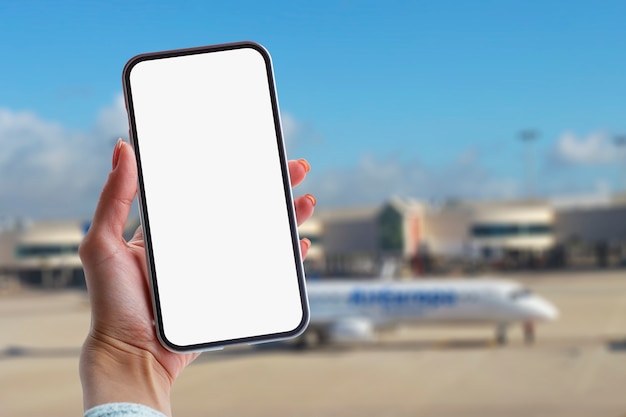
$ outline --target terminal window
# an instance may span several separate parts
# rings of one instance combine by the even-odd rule
[[[552,227],[547,224],[477,224],[472,226],[471,233],[473,237],[494,238],[503,237],[546,235],[552,233]]]
[[[17,257],[22,258],[32,257],[51,256],[69,254],[74,254],[78,253],[78,245],[27,245],[22,246],[18,246],[16,249],[16,253]]]

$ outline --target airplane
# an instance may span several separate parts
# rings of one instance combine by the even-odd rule
[[[514,281],[494,279],[423,279],[419,281],[355,281],[351,280],[335,281],[324,280],[306,282],[310,308],[310,320],[308,328],[295,342],[298,347],[305,348],[337,341],[372,341],[376,330],[404,323],[423,324],[484,324],[496,326],[496,340],[500,345],[507,344],[507,328],[517,323],[523,326],[526,343],[534,342],[534,322],[554,321],[560,316],[557,308],[550,302]]]

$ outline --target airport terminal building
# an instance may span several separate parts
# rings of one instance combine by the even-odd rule
[[[16,277],[22,282],[41,285],[48,288],[58,288],[73,285],[84,285],[84,276],[81,263],[78,254],[78,247],[88,226],[87,222],[71,220],[72,221],[42,221],[38,222],[20,221],[5,225],[0,232],[0,275],[8,275]]]
[[[19,220],[15,221],[6,221],[0,225],[0,285],[3,278],[10,279],[16,279],[23,283],[36,285],[40,285],[45,288],[61,288],[71,286],[83,287],[85,285],[83,269],[78,253],[79,246],[90,225],[89,221],[77,220],[30,221]],[[129,238],[139,223],[136,219],[128,222],[124,237]]]
[[[474,201],[457,201],[434,205],[411,199],[393,198],[377,206],[319,210],[299,228],[301,236],[309,238],[312,243],[305,265],[308,277],[389,277],[478,272],[487,269],[509,270],[531,268],[598,267],[602,268],[626,266],[626,197],[616,198],[601,203],[558,205],[546,200]],[[90,224],[85,221],[69,220],[63,221],[14,222],[0,225],[0,276],[18,277],[20,281],[39,284],[50,288],[85,284],[78,252],[78,247]],[[140,222],[136,218],[127,224],[126,238],[130,237]]]
[[[575,205],[560,206],[546,200],[477,201],[458,201],[437,205],[428,205],[414,200],[394,198],[379,206],[350,209],[320,210],[300,231],[302,235],[310,237],[313,243],[311,254],[307,260],[307,270],[323,276],[384,275],[385,266],[394,263],[402,275],[422,275],[429,273],[491,268],[502,269],[588,267],[617,267],[626,265],[626,200],[618,198],[596,204],[583,206]]]

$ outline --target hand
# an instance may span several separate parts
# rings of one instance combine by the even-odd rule
[[[130,145],[119,139],[113,154],[113,168],[101,194],[91,226],[80,247],[79,252],[83,264],[92,312],[91,328],[81,351],[80,370],[85,410],[97,405],[112,402],[131,402],[144,404],[171,416],[170,399],[169,395],[173,383],[183,369],[197,357],[199,353],[179,354],[170,352],[161,346],[156,337],[150,296],[143,235],[140,227],[131,240],[126,242],[122,236],[137,189],[137,169],[134,152]],[[298,226],[311,216],[315,203],[315,198],[309,194],[295,198],[294,202]],[[309,169],[306,160],[288,161],[292,188],[303,181]],[[301,254],[305,257],[311,243],[306,239],[301,239]]]

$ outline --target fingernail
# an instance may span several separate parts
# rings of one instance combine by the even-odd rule
[[[119,159],[119,157],[123,141],[120,137],[116,143],[113,153],[112,160],[112,169],[115,169],[118,163]]]
[[[309,172],[311,168],[309,162],[304,159],[298,159],[298,161],[304,168],[306,173],[308,173]]]
[[[307,247],[308,250],[311,246],[311,241],[307,238],[302,238],[302,241]]]
[[[316,198],[311,194],[305,194],[305,197],[309,199],[314,207],[316,204]]]

